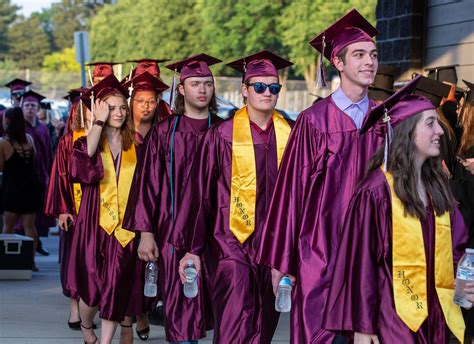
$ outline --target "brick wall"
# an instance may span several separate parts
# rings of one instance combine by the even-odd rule
[[[397,66],[400,70],[400,74],[398,79],[409,79],[413,72],[421,72],[423,63],[424,31],[424,14],[425,0],[379,0],[376,7],[377,29],[381,32],[377,38],[377,45],[379,52],[380,63]]]

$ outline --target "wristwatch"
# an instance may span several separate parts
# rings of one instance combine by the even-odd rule
[[[94,126],[95,125],[102,127],[105,125],[105,122],[100,120],[95,120],[94,122]]]

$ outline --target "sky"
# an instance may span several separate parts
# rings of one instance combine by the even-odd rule
[[[22,7],[19,12],[21,14],[27,17],[32,13],[35,12],[40,12],[42,8],[48,8],[53,3],[60,2],[60,0],[12,0],[11,2],[14,4]]]

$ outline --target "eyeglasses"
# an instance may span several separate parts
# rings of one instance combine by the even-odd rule
[[[135,102],[137,102],[140,107],[144,107],[142,106],[146,105],[150,107],[153,107],[157,105],[157,101],[155,100],[150,100],[146,101],[142,99],[136,99]]]
[[[276,95],[281,91],[282,85],[276,83],[266,84],[262,82],[257,82],[253,83],[247,83],[247,86],[253,86],[254,89],[256,93],[261,94],[262,94],[266,91],[267,87],[268,87],[271,94]]]

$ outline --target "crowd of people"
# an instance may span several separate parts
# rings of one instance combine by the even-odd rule
[[[375,41],[377,30],[354,9],[309,42],[338,71],[342,83],[337,90],[302,112],[295,123],[275,110],[281,87],[278,71],[294,64],[266,49],[226,64],[242,74],[242,95],[245,105],[225,121],[217,116],[215,80],[209,67],[223,61],[203,53],[165,65],[174,72],[170,105],[160,97],[169,86],[162,81],[158,64],[164,61],[146,58],[132,61],[136,66],[125,80],[118,81],[109,62],[92,63],[91,86],[69,91],[70,114],[53,159],[47,128],[37,120],[42,96],[26,88],[28,83],[17,79],[10,84],[13,106],[3,114],[3,138],[0,142],[0,169],[3,173],[2,206],[5,232],[12,232],[20,219],[26,235],[36,239],[45,222],[55,217],[61,230],[60,251],[61,283],[64,295],[70,299],[68,327],[82,331],[85,343],[110,343],[120,324],[120,344],[133,343],[133,317],[140,340],[149,339],[148,314],[162,304],[166,341],[173,343],[197,343],[212,328],[214,343],[271,343],[280,315],[275,309],[275,295],[283,276],[292,281],[291,343],[449,343],[451,339],[471,343],[474,332],[474,314],[453,303],[456,267],[466,247],[474,248],[474,86],[466,81],[467,89],[459,89],[454,66],[429,69],[428,76],[416,75],[397,91],[394,87],[396,71],[391,66],[379,66]],[[158,296],[144,297],[145,266],[150,261],[158,262]],[[185,269],[191,261],[198,272],[198,295],[192,299],[184,295]],[[474,282],[465,284],[467,299],[474,304]],[[98,311],[101,321],[99,341],[93,319]]]

